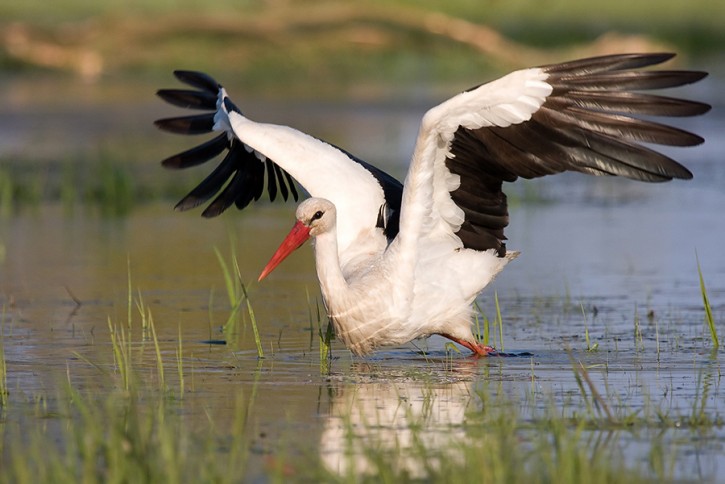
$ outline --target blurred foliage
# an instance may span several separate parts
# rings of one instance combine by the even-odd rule
[[[718,64],[693,58],[723,55],[725,33],[720,24],[725,15],[725,2],[665,0],[658,2],[531,0],[368,1],[348,2],[321,0],[105,0],[97,3],[84,0],[1,2],[0,7],[0,107],[6,115],[0,126],[22,134],[0,150],[0,213],[9,214],[19,205],[34,205],[47,200],[60,202],[71,211],[79,204],[98,205],[105,214],[126,214],[134,199],[177,198],[195,175],[161,175],[147,163],[172,154],[182,143],[154,132],[150,121],[167,113],[153,96],[154,89],[176,85],[169,72],[176,68],[209,71],[247,104],[249,98],[368,101],[374,99],[388,106],[439,99],[516,68],[617,51],[676,50],[688,64]]]
[[[479,23],[484,23],[511,32],[520,31],[522,36],[532,35],[532,31],[541,31],[546,24],[551,33],[562,35],[561,25],[592,30],[595,36],[612,29],[633,31],[655,35],[662,32],[698,28],[720,30],[721,19],[725,17],[725,3],[706,0],[661,0],[657,2],[634,2],[626,0],[594,0],[587,2],[578,2],[571,0],[491,0],[482,2],[475,0],[365,0],[354,3],[362,10],[378,7],[433,11]],[[0,19],[21,21],[55,26],[58,22],[86,20],[102,17],[113,18],[153,16],[156,21],[161,16],[175,15],[182,12],[215,16],[235,16],[246,18],[261,13],[276,10],[282,12],[294,10],[308,18],[318,10],[353,3],[324,0],[105,0],[101,2],[89,2],[85,0],[60,0],[53,2],[42,0],[26,0],[22,2],[4,2],[0,7]]]
[[[672,48],[694,55],[718,54],[725,43],[725,33],[720,24],[725,15],[725,2],[664,0],[656,3],[609,0],[578,2],[559,0],[498,0],[483,2],[470,0],[417,2],[412,0],[347,2],[323,1],[142,0],[91,2],[83,0],[60,0],[56,2],[29,0],[22,2],[5,2],[0,8],[0,68],[15,70],[39,67],[77,72],[90,80],[107,73],[158,74],[182,65],[222,73],[236,73],[249,87],[269,86],[272,90],[293,78],[317,86],[378,80],[406,81],[420,77],[441,80],[468,75],[493,66],[498,70],[557,60],[572,56],[615,51]]]
[[[0,165],[5,166],[0,173],[0,217],[7,217],[23,207],[35,207],[47,202],[62,204],[67,214],[71,214],[80,207],[95,209],[100,215],[113,217],[126,215],[133,207],[135,199],[142,198],[147,201],[160,197],[170,197],[178,194],[165,192],[163,187],[146,185],[142,176],[137,176],[134,169],[108,156],[95,154],[99,157],[90,156],[81,160],[49,161],[25,160],[25,162],[12,162],[0,158]]]

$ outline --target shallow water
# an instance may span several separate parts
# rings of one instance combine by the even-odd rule
[[[498,296],[504,321],[503,346],[492,328],[495,345],[520,356],[476,360],[448,350],[438,337],[356,359],[335,342],[329,372],[320,372],[315,304],[319,297],[310,248],[299,250],[260,285],[255,278],[292,223],[293,205],[262,205],[207,221],[196,213],[174,213],[171,202],[142,204],[127,217],[107,219],[80,208],[71,215],[54,204],[22,210],[0,221],[0,302],[4,309],[4,347],[11,395],[51,393],[67,378],[83,388],[109,389],[112,384],[88,361],[110,368],[112,360],[108,321],[125,326],[128,316],[128,289],[153,316],[164,360],[172,363],[181,338],[188,382],[180,412],[190,425],[204,425],[209,416],[221,426],[234,420],[235,405],[230,396],[240,390],[253,397],[254,451],[247,477],[262,477],[265,459],[282,445],[292,454],[318,453],[326,468],[344,475],[351,467],[361,472],[368,465],[362,452],[344,453],[346,442],[404,446],[414,424],[424,423],[425,445],[443,452],[453,441],[471,438],[465,428],[488,399],[500,395],[518,403],[523,420],[538,421],[553,401],[561,416],[580,415],[586,403],[576,378],[579,361],[614,415],[660,411],[678,420],[700,405],[713,420],[723,414],[722,352],[711,354],[697,272],[698,257],[722,339],[725,308],[725,159],[725,115],[717,107],[709,117],[681,123],[707,137],[706,146],[672,152],[695,172],[695,180],[655,185],[566,174],[510,187],[509,247],[523,253],[478,300],[482,311],[495,320],[494,292]],[[421,110],[419,106],[366,109],[354,106],[312,108],[307,102],[272,107],[269,117],[330,139],[371,160],[401,158],[409,151]],[[675,457],[674,478],[719,480],[725,471],[725,432],[722,427],[689,428],[684,419],[681,427],[591,430],[593,446],[601,439],[618,441],[632,466],[646,459],[655,442],[668,447]],[[259,360],[248,317],[244,315],[239,336],[231,337],[220,330],[231,312],[214,247],[229,261],[234,250],[258,322],[264,358]],[[186,145],[148,127],[121,123],[132,135],[164,140],[170,153]],[[121,121],[130,119],[128,109],[156,117],[170,112],[142,102],[141,106],[117,107]],[[152,380],[155,354],[149,347],[140,356]],[[398,464],[418,476],[422,465],[412,456]],[[108,122],[112,109],[83,114]],[[586,352],[585,332],[599,351]],[[402,173],[402,165],[387,163],[393,172]],[[141,319],[135,306],[131,311],[136,326]],[[157,170],[158,177],[171,178],[176,174]],[[226,340],[226,345],[208,344],[209,340]],[[53,139],[71,139],[60,131]],[[139,348],[144,337],[138,329]]]

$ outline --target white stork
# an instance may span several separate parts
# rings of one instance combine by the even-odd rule
[[[396,345],[435,334],[443,335],[482,356],[496,351],[478,342],[471,331],[472,301],[518,253],[506,250],[504,230],[508,223],[507,202],[501,183],[567,171],[620,176],[650,182],[692,178],[686,167],[640,143],[691,147],[704,141],[698,135],[644,119],[640,116],[697,116],[710,110],[708,104],[638,92],[686,85],[706,77],[705,72],[643,69],[672,59],[674,53],[610,55],[520,70],[457,95],[428,111],[422,120],[405,184],[337,147],[289,127],[251,121],[232,103],[223,87],[205,73],[175,71],[177,79],[199,90],[165,89],[157,93],[164,101],[186,108],[211,110],[203,114],[157,120],[156,125],[164,130],[186,134],[219,132],[218,137],[163,161],[165,167],[186,169],[227,153],[212,173],[176,206],[182,211],[197,206],[219,193],[201,215],[213,218],[234,203],[241,209],[260,197],[266,187],[272,201],[279,191],[286,200],[290,192],[297,199],[293,178],[313,197],[299,205],[295,227],[259,277],[264,278],[284,257],[311,236],[316,238],[315,253],[317,273],[327,311],[339,339],[356,355],[364,355],[381,346]]]

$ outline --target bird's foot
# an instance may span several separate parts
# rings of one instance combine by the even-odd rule
[[[492,356],[498,356],[500,353],[494,348],[490,346],[479,343],[467,345],[463,345],[472,350],[475,357]]]
[[[440,334],[443,336],[467,348],[473,352],[475,357],[494,356],[498,356],[499,352],[494,348],[477,342],[473,342],[454,337],[446,334]]]

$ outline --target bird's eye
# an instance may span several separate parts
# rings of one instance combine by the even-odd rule
[[[322,218],[322,217],[324,213],[322,211],[318,211],[312,216],[311,221],[314,221],[319,219]]]

